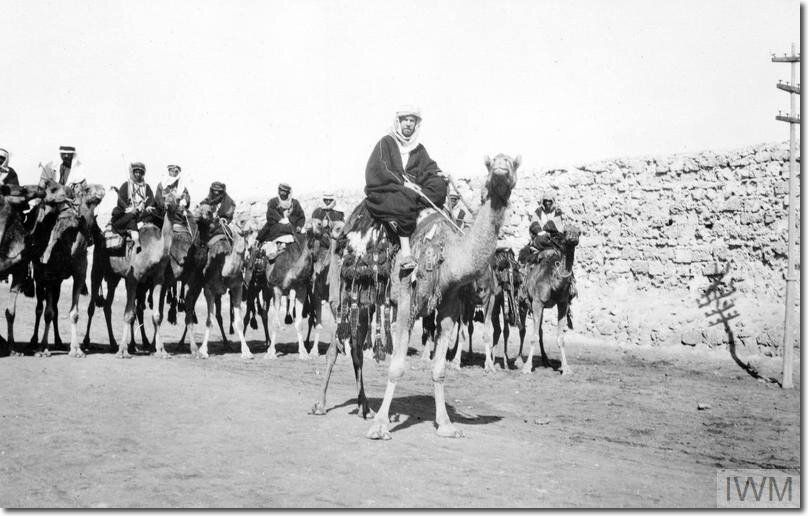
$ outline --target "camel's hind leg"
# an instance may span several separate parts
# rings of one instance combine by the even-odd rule
[[[567,363],[564,344],[567,327],[566,320],[569,307],[567,303],[558,303],[557,308],[558,308],[557,331],[557,343],[560,349],[561,359],[560,371],[562,375],[570,374],[572,372]]]
[[[433,382],[436,414],[437,434],[442,437],[449,437],[454,438],[463,437],[463,433],[454,427],[449,417],[446,409],[444,388],[446,369],[446,353],[449,342],[453,336],[455,326],[458,322],[460,310],[458,306],[459,299],[450,299],[439,309],[438,314],[439,325],[436,351],[433,359],[432,378]]]
[[[327,390],[332,372],[338,355],[338,350],[336,328],[332,334],[332,335],[326,355],[326,369],[323,380],[320,399],[314,406],[311,412],[314,415],[326,415],[326,400]],[[333,308],[331,308],[332,320],[336,320]]]
[[[422,318],[422,347],[421,359],[425,362],[429,362],[431,358],[430,354],[435,342],[436,325],[435,320],[436,316],[435,312],[432,312]]]
[[[160,290],[158,300],[158,308],[155,310],[151,304],[152,320],[155,330],[153,339],[154,351],[155,356],[161,358],[170,358],[170,354],[165,349],[160,331],[163,317],[162,318],[165,295],[165,284],[161,285],[155,285],[153,289],[160,287]]]
[[[14,322],[16,314],[16,306],[19,290],[10,290],[10,301],[9,305],[6,309],[5,313],[7,324],[7,339],[8,353],[12,356],[18,356],[23,354],[14,348],[16,347],[13,330]]]
[[[119,358],[131,358],[128,347],[132,337],[133,327],[133,323],[135,318],[137,290],[133,281],[127,280],[126,288],[127,300],[124,315],[123,328],[123,333],[116,356]]]
[[[545,366],[548,364],[547,359],[543,344],[543,331],[542,327],[544,306],[540,301],[534,299],[533,306],[533,313],[535,337],[537,337],[541,351],[543,362]],[[528,374],[532,373],[533,357],[535,349],[536,338],[533,338],[531,342],[527,359],[521,373]]]
[[[71,331],[71,336],[69,356],[80,358],[86,356],[79,344],[77,333],[77,328],[79,316],[78,306],[81,292],[84,282],[85,273],[80,273],[74,274],[71,299],[71,306],[69,312]]]
[[[203,293],[205,298],[207,311],[206,325],[202,344],[199,351],[200,357],[204,359],[209,358],[208,345],[212,323],[212,317],[214,310],[214,295],[208,288],[204,288]]]
[[[357,414],[364,419],[374,415],[372,410],[368,407],[368,401],[364,390],[363,369],[364,353],[361,346],[351,346],[351,354],[355,375],[357,394]],[[375,309],[371,307],[370,310],[360,310],[357,328],[357,342],[363,342],[370,329],[370,321],[371,315],[370,311]]]
[[[45,302],[45,287],[43,281],[37,281],[35,285],[36,304],[35,309],[35,322],[33,332],[30,343],[35,352],[39,351],[38,344],[39,346],[39,327],[43,314]]]
[[[281,307],[285,305],[285,297],[281,297],[281,292],[279,288],[275,287],[272,295],[270,301],[266,303],[267,307],[265,318],[269,320],[269,324],[272,328],[270,332],[269,345],[265,359],[276,359],[277,355],[276,346],[278,329],[281,327],[281,320],[280,315]]]
[[[104,303],[103,310],[106,324],[108,331],[109,343],[112,349],[118,348],[119,346],[114,336],[112,325],[112,307],[117,286],[120,280],[118,277],[112,277],[107,280],[107,295]],[[123,346],[128,346],[128,340],[123,342]]]
[[[187,290],[184,300],[185,324],[185,333],[187,333],[189,340],[189,349],[191,358],[199,358],[199,349],[195,341],[194,328],[195,306],[197,299],[200,294],[200,287],[197,285],[190,285]]]

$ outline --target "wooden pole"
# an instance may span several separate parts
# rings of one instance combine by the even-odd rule
[[[793,388],[793,340],[795,324],[795,311],[796,291],[798,276],[796,270],[796,260],[797,256],[796,243],[796,216],[797,194],[799,187],[797,182],[796,149],[796,127],[800,120],[794,118],[796,110],[798,89],[789,91],[790,95],[790,115],[793,120],[788,120],[790,127],[790,156],[789,179],[788,232],[788,250],[786,280],[786,297],[785,326],[783,340],[783,371],[782,388]],[[797,71],[796,70],[797,64],[795,44],[792,42],[790,59],[791,69],[791,85],[796,84]]]

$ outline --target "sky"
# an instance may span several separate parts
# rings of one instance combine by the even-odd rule
[[[295,194],[364,186],[364,167],[375,143],[389,130],[395,111],[402,105],[418,105],[423,113],[422,142],[441,168],[459,178],[483,175],[485,154],[522,154],[524,170],[623,157],[725,149],[788,139],[788,126],[773,119],[778,110],[788,110],[788,95],[774,87],[778,79],[789,80],[789,65],[771,63],[770,52],[786,53],[794,41],[799,46],[800,5],[794,0],[689,0],[662,2],[623,0],[431,0],[395,1],[315,0],[37,1],[2,0],[4,18],[0,38],[2,69],[0,139],[23,183],[37,182],[39,162],[58,161],[58,145],[75,145],[87,179],[110,186],[126,180],[130,161],[145,162],[148,181],[155,187],[167,164],[179,163],[192,181],[192,195],[199,200],[211,181],[224,181],[233,199],[272,197],[280,181],[291,183]]]

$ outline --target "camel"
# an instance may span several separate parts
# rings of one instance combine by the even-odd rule
[[[305,341],[308,345],[312,330],[314,330],[314,339],[309,356],[315,357],[319,355],[319,341],[322,328],[323,302],[327,301],[328,291],[327,280],[330,258],[330,236],[315,228],[307,228],[305,232],[306,238],[306,244],[302,252],[286,273],[281,288],[285,290],[290,289],[292,285],[307,285],[303,298],[302,317],[308,315],[308,331]]]
[[[102,185],[81,183],[73,188],[73,199],[60,203],[58,216],[45,251],[39,260],[34,261],[34,277],[36,285],[37,305],[34,332],[31,342],[36,346],[38,338],[39,319],[42,312],[41,307],[44,301],[44,330],[37,354],[41,356],[49,356],[48,341],[48,332],[58,313],[56,309],[60,295],[61,285],[65,279],[72,278],[73,283],[70,309],[71,335],[69,357],[84,357],[77,335],[78,304],[82,289],[86,289],[85,283],[87,267],[87,249],[89,243],[85,235],[94,222],[94,211],[106,193]],[[47,210],[52,208],[49,204]]]
[[[332,318],[338,322],[326,355],[327,364],[319,399],[311,410],[312,415],[326,415],[326,396],[331,375],[339,352],[350,353],[355,375],[357,394],[357,415],[362,418],[372,417],[375,413],[370,409],[364,388],[363,367],[365,349],[373,349],[377,361],[393,350],[392,337],[390,329],[394,310],[389,298],[390,272],[393,257],[399,248],[389,240],[387,233],[373,220],[363,202],[358,205],[348,218],[341,235],[332,239],[329,251],[327,283],[329,303]]]
[[[39,227],[33,223],[38,220],[42,199],[46,195],[45,190],[37,185],[13,186],[4,184],[0,188],[0,274],[4,277],[11,276],[11,289],[9,303],[5,311],[8,330],[7,339],[0,339],[4,345],[3,354],[9,353],[15,357],[23,354],[16,347],[13,329],[16,312],[16,302],[21,289],[27,297],[34,297],[33,279],[27,277],[29,265],[33,259],[37,259],[39,255],[36,251],[40,248],[32,244],[35,234],[47,234],[44,228],[37,232],[33,231]],[[41,203],[24,215],[23,210],[33,198]]]
[[[289,313],[292,308],[295,314],[294,325],[297,334],[298,346],[298,359],[303,360],[308,360],[312,358],[306,349],[301,330],[303,317],[303,301],[306,297],[309,288],[308,281],[304,278],[290,278],[290,282],[285,284],[287,272],[294,267],[300,256],[307,247],[307,240],[305,234],[295,234],[293,242],[286,244],[285,249],[271,262],[264,256],[263,275],[260,279],[260,291],[264,301],[264,308],[261,313],[266,335],[268,333],[267,343],[268,347],[265,359],[272,360],[278,358],[275,346],[277,341],[277,332],[281,325],[281,307],[285,307],[286,311],[285,323],[288,324],[293,321]],[[271,310],[275,324],[271,324],[268,319]],[[272,331],[267,330],[271,325]]]
[[[241,356],[244,360],[253,358],[244,336],[241,315],[241,306],[244,282],[244,269],[245,255],[255,236],[255,231],[251,224],[232,224],[224,227],[224,234],[209,241],[208,236],[213,230],[212,225],[220,223],[209,205],[201,204],[195,216],[199,230],[199,235],[202,240],[208,242],[207,263],[203,268],[202,263],[194,267],[195,273],[190,276],[185,301],[186,325],[190,349],[192,357],[209,358],[208,344],[213,315],[217,314],[221,320],[220,310],[216,310],[217,299],[229,291],[230,297],[230,306],[236,311],[233,319],[241,346]],[[194,312],[193,308],[200,293],[204,293],[207,309],[206,327],[201,347],[196,345],[193,332]],[[222,326],[220,321],[223,339],[226,340]],[[229,240],[229,245],[225,245],[225,240]]]
[[[528,311],[532,309],[535,335],[539,342],[542,360],[545,367],[550,365],[544,348],[542,324],[543,320],[543,312],[545,308],[557,307],[557,342],[561,355],[560,374],[570,374],[571,370],[568,365],[564,348],[564,340],[566,328],[573,329],[569,305],[576,294],[572,287],[572,269],[574,261],[574,252],[581,232],[575,227],[569,224],[561,239],[563,243],[555,250],[545,250],[529,258],[524,268],[524,281],[520,294],[523,301],[520,305],[520,320],[523,328]],[[531,340],[528,357],[522,368],[522,373],[528,374],[532,373],[535,338]],[[522,341],[519,355],[522,356]],[[520,336],[525,335],[520,330]]]
[[[485,342],[485,370],[493,373],[495,361],[492,348],[496,347],[500,336],[503,335],[502,366],[505,370],[509,369],[507,346],[511,326],[518,326],[521,343],[524,339],[525,331],[524,321],[520,317],[518,302],[518,293],[522,283],[520,270],[512,249],[508,247],[498,248],[495,254],[492,272],[494,276],[493,281],[493,293],[489,319],[492,325],[492,343]]]
[[[123,279],[126,287],[127,299],[125,308],[123,337],[116,353],[117,358],[131,358],[128,346],[131,340],[135,316],[144,309],[147,292],[157,287],[165,288],[165,270],[168,265],[174,234],[172,220],[172,215],[177,208],[177,199],[173,196],[166,196],[162,209],[163,213],[161,228],[156,225],[156,217],[145,214],[140,230],[140,251],[131,247],[127,249],[123,256],[110,255],[103,244],[94,251],[94,261],[91,275],[93,296],[100,302],[100,285],[102,278],[107,283],[107,295],[103,301],[104,313],[110,335],[110,346],[116,346],[111,327],[111,309],[117,284]],[[156,357],[169,358],[159,333],[163,315],[157,310],[152,310],[152,321],[154,325],[153,347]],[[89,331],[92,318],[92,301],[88,310],[88,321],[86,341],[89,337]],[[141,322],[141,330],[145,338],[145,330]]]
[[[487,270],[495,251],[500,230],[504,222],[511,193],[516,183],[516,172],[522,159],[500,154],[491,159],[486,157],[485,163],[488,170],[488,176],[483,193],[483,203],[472,225],[463,236],[454,231],[439,214],[432,215],[419,223],[411,239],[414,256],[418,256],[418,266],[414,272],[404,277],[400,277],[399,258],[395,260],[392,277],[391,294],[398,307],[398,319],[393,353],[388,373],[388,382],[383,401],[365,437],[372,439],[389,439],[389,411],[397,383],[405,372],[407,350],[414,320],[437,308],[438,316],[437,346],[434,354],[432,373],[436,411],[437,434],[442,437],[462,437],[463,433],[454,427],[447,413],[444,390],[446,353],[452,330],[459,319],[463,303],[458,294],[462,286],[469,284]]]

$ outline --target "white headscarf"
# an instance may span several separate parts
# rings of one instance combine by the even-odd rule
[[[186,188],[183,172],[181,167],[177,166],[179,172],[176,176],[172,177],[167,168],[162,176],[159,184],[161,185],[164,192],[168,191],[172,191],[176,193],[176,195],[181,195]]]
[[[1,164],[0,165],[0,172],[7,173],[8,173],[9,164],[10,158],[10,154],[7,150],[3,149],[0,148],[0,156],[4,156],[5,157],[5,161]]]
[[[396,141],[402,153],[410,153],[420,142],[420,130],[422,119],[420,109],[413,107],[404,107],[396,112],[394,122],[389,133]],[[416,124],[412,135],[408,138],[403,135],[401,131],[401,126],[400,119],[405,116],[411,116],[416,117]]]

